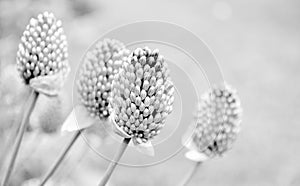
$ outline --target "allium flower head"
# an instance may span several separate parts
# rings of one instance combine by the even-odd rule
[[[109,103],[108,99],[111,95],[112,83],[114,75],[118,73],[122,63],[129,54],[129,51],[126,49],[124,44],[116,40],[112,39],[106,39],[99,42],[90,50],[86,54],[83,61],[83,65],[79,73],[78,90],[80,97],[81,103],[86,107],[92,117],[97,116],[101,119],[107,119],[109,115]]]
[[[127,63],[123,63],[120,73],[115,75],[115,79],[113,85],[112,105],[114,112],[112,119],[118,133],[124,137],[131,137],[136,144],[146,143],[150,139],[157,135],[163,127],[167,117],[172,111],[173,107],[172,107],[174,99],[174,87],[172,82],[170,79],[168,67],[162,55],[160,55],[157,49],[152,51],[146,47],[142,49],[138,47],[128,58]]]
[[[67,57],[68,57],[66,36],[65,35],[62,26],[62,22],[54,17],[53,13],[44,12],[43,14],[39,14],[36,18],[31,18],[30,22],[23,33],[17,54],[17,63],[20,74],[26,84],[29,84],[31,79],[41,76],[53,75],[63,70],[66,70],[68,66]]]
[[[192,146],[196,149],[192,149],[204,154],[208,157],[220,156],[230,148],[235,140],[240,129],[241,113],[241,109],[240,102],[235,90],[234,90],[226,84],[223,88],[214,87],[208,91],[202,96],[196,115],[195,119],[196,127],[192,135],[191,142]]]

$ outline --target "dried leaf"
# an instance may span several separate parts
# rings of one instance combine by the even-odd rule
[[[55,96],[58,94],[62,87],[68,74],[69,74],[70,69],[69,67],[65,70],[53,75],[41,76],[36,77],[30,80],[30,86],[36,91],[40,93],[44,94],[48,96]]]
[[[203,162],[207,160],[208,160],[208,156],[205,155],[205,154],[192,150],[188,151],[186,154],[185,152],[185,157],[190,160],[197,162]]]
[[[182,144],[187,148],[190,150],[196,150],[197,148],[193,142],[192,138],[194,130],[195,130],[195,125],[189,125],[189,126],[186,131],[182,138]]]
[[[114,132],[121,136],[122,137],[127,138],[131,138],[131,136],[129,135],[120,128],[117,124],[114,119],[114,115],[115,115],[113,111],[112,112],[109,118],[110,122],[111,121]]]
[[[76,105],[65,121],[61,129],[62,133],[64,131],[73,132],[71,131],[76,131],[89,127],[94,124],[101,121],[99,120],[101,119],[91,117],[89,112],[87,111],[85,107],[81,105]]]
[[[142,153],[150,156],[154,156],[155,154],[153,146],[151,142],[151,141],[148,140],[146,143],[141,143],[133,145],[136,147],[136,150]]]

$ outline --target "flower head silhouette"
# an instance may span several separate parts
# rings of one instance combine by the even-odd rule
[[[228,84],[223,87],[214,87],[203,94],[200,102],[198,108],[194,122],[192,135],[189,143],[187,143],[187,147],[191,150],[199,152],[208,157],[220,156],[224,154],[227,150],[231,148],[233,143],[236,139],[237,135],[240,130],[241,114],[241,109],[239,97],[237,96],[236,91],[229,86]]]

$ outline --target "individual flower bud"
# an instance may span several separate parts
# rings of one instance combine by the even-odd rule
[[[124,44],[116,40],[112,39],[105,39],[102,41],[100,41],[85,54],[83,61],[83,65],[79,72],[78,89],[79,94],[81,103],[86,107],[89,112],[91,116],[96,116],[101,118],[99,119],[107,119],[109,115],[109,103],[108,99],[111,94],[112,83],[114,75],[118,73],[122,63],[129,54],[129,51],[126,49]]]
[[[67,43],[63,28],[62,27],[62,22],[54,17],[53,13],[44,12],[44,13],[38,15],[37,18],[31,18],[31,19],[24,32],[19,45],[16,59],[19,72],[21,76],[24,80],[25,84],[29,84],[31,79],[36,77],[56,74],[61,71],[66,71],[68,68],[68,61],[66,60],[68,56],[67,49]]]
[[[113,84],[112,98],[111,101],[114,114],[111,119],[113,120],[118,133],[124,137],[131,137],[136,145],[137,144],[146,143],[150,139],[157,135],[165,124],[166,118],[172,111],[174,98],[174,87],[169,75],[169,70],[167,64],[162,56],[157,49],[152,51],[146,47],[144,48],[138,48],[128,57],[127,62],[123,64],[119,74],[116,74]]]
[[[203,94],[200,102],[195,119],[196,126],[192,135],[191,142],[195,148],[190,150],[195,150],[202,153],[208,157],[220,156],[226,152],[227,150],[231,148],[233,143],[236,139],[237,135],[240,130],[241,116],[241,109],[239,97],[237,96],[236,91],[226,84],[223,88],[215,87]]]

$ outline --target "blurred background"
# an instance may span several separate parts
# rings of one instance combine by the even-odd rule
[[[46,10],[54,13],[63,23],[69,46],[69,61],[72,69],[78,68],[81,58],[89,46],[104,33],[118,26],[136,21],[151,20],[165,21],[181,25],[196,34],[207,43],[217,57],[225,79],[239,91],[244,111],[242,130],[233,149],[222,158],[216,158],[202,165],[189,185],[210,185],[215,186],[234,185],[245,186],[260,185],[265,186],[300,185],[300,152],[299,147],[300,135],[299,116],[300,102],[300,88],[297,81],[300,77],[300,33],[300,2],[295,0],[286,1],[280,0],[214,1],[216,0],[190,1],[142,1],[134,0],[130,1],[66,0],[41,1],[33,0],[15,1],[17,0],[0,0],[0,142],[0,175],[2,175],[6,160],[5,155],[10,152],[10,144],[22,116],[22,110],[29,90],[22,84],[15,67],[16,52],[20,37],[30,18]],[[61,135],[58,130],[72,108],[72,94],[73,80],[76,74],[73,70],[63,90],[57,98],[40,97],[30,120],[30,126],[25,135],[18,162],[11,182],[11,186],[19,186],[26,180],[40,177],[49,167],[60,151],[70,138],[71,134]],[[109,185],[176,185],[191,168],[194,164],[183,157],[184,149],[169,160],[154,166],[138,168],[119,166],[114,173]],[[109,162],[100,157],[86,145],[84,140],[80,139],[51,181],[56,185],[75,186],[88,185],[97,185]],[[113,154],[115,149],[111,149],[111,143],[99,128],[98,133],[87,132],[88,140],[97,148],[108,154]],[[137,163],[146,161],[146,158],[134,151],[129,150],[123,159]],[[178,145],[181,133],[177,132],[173,139],[162,145],[161,149],[167,149]]]

